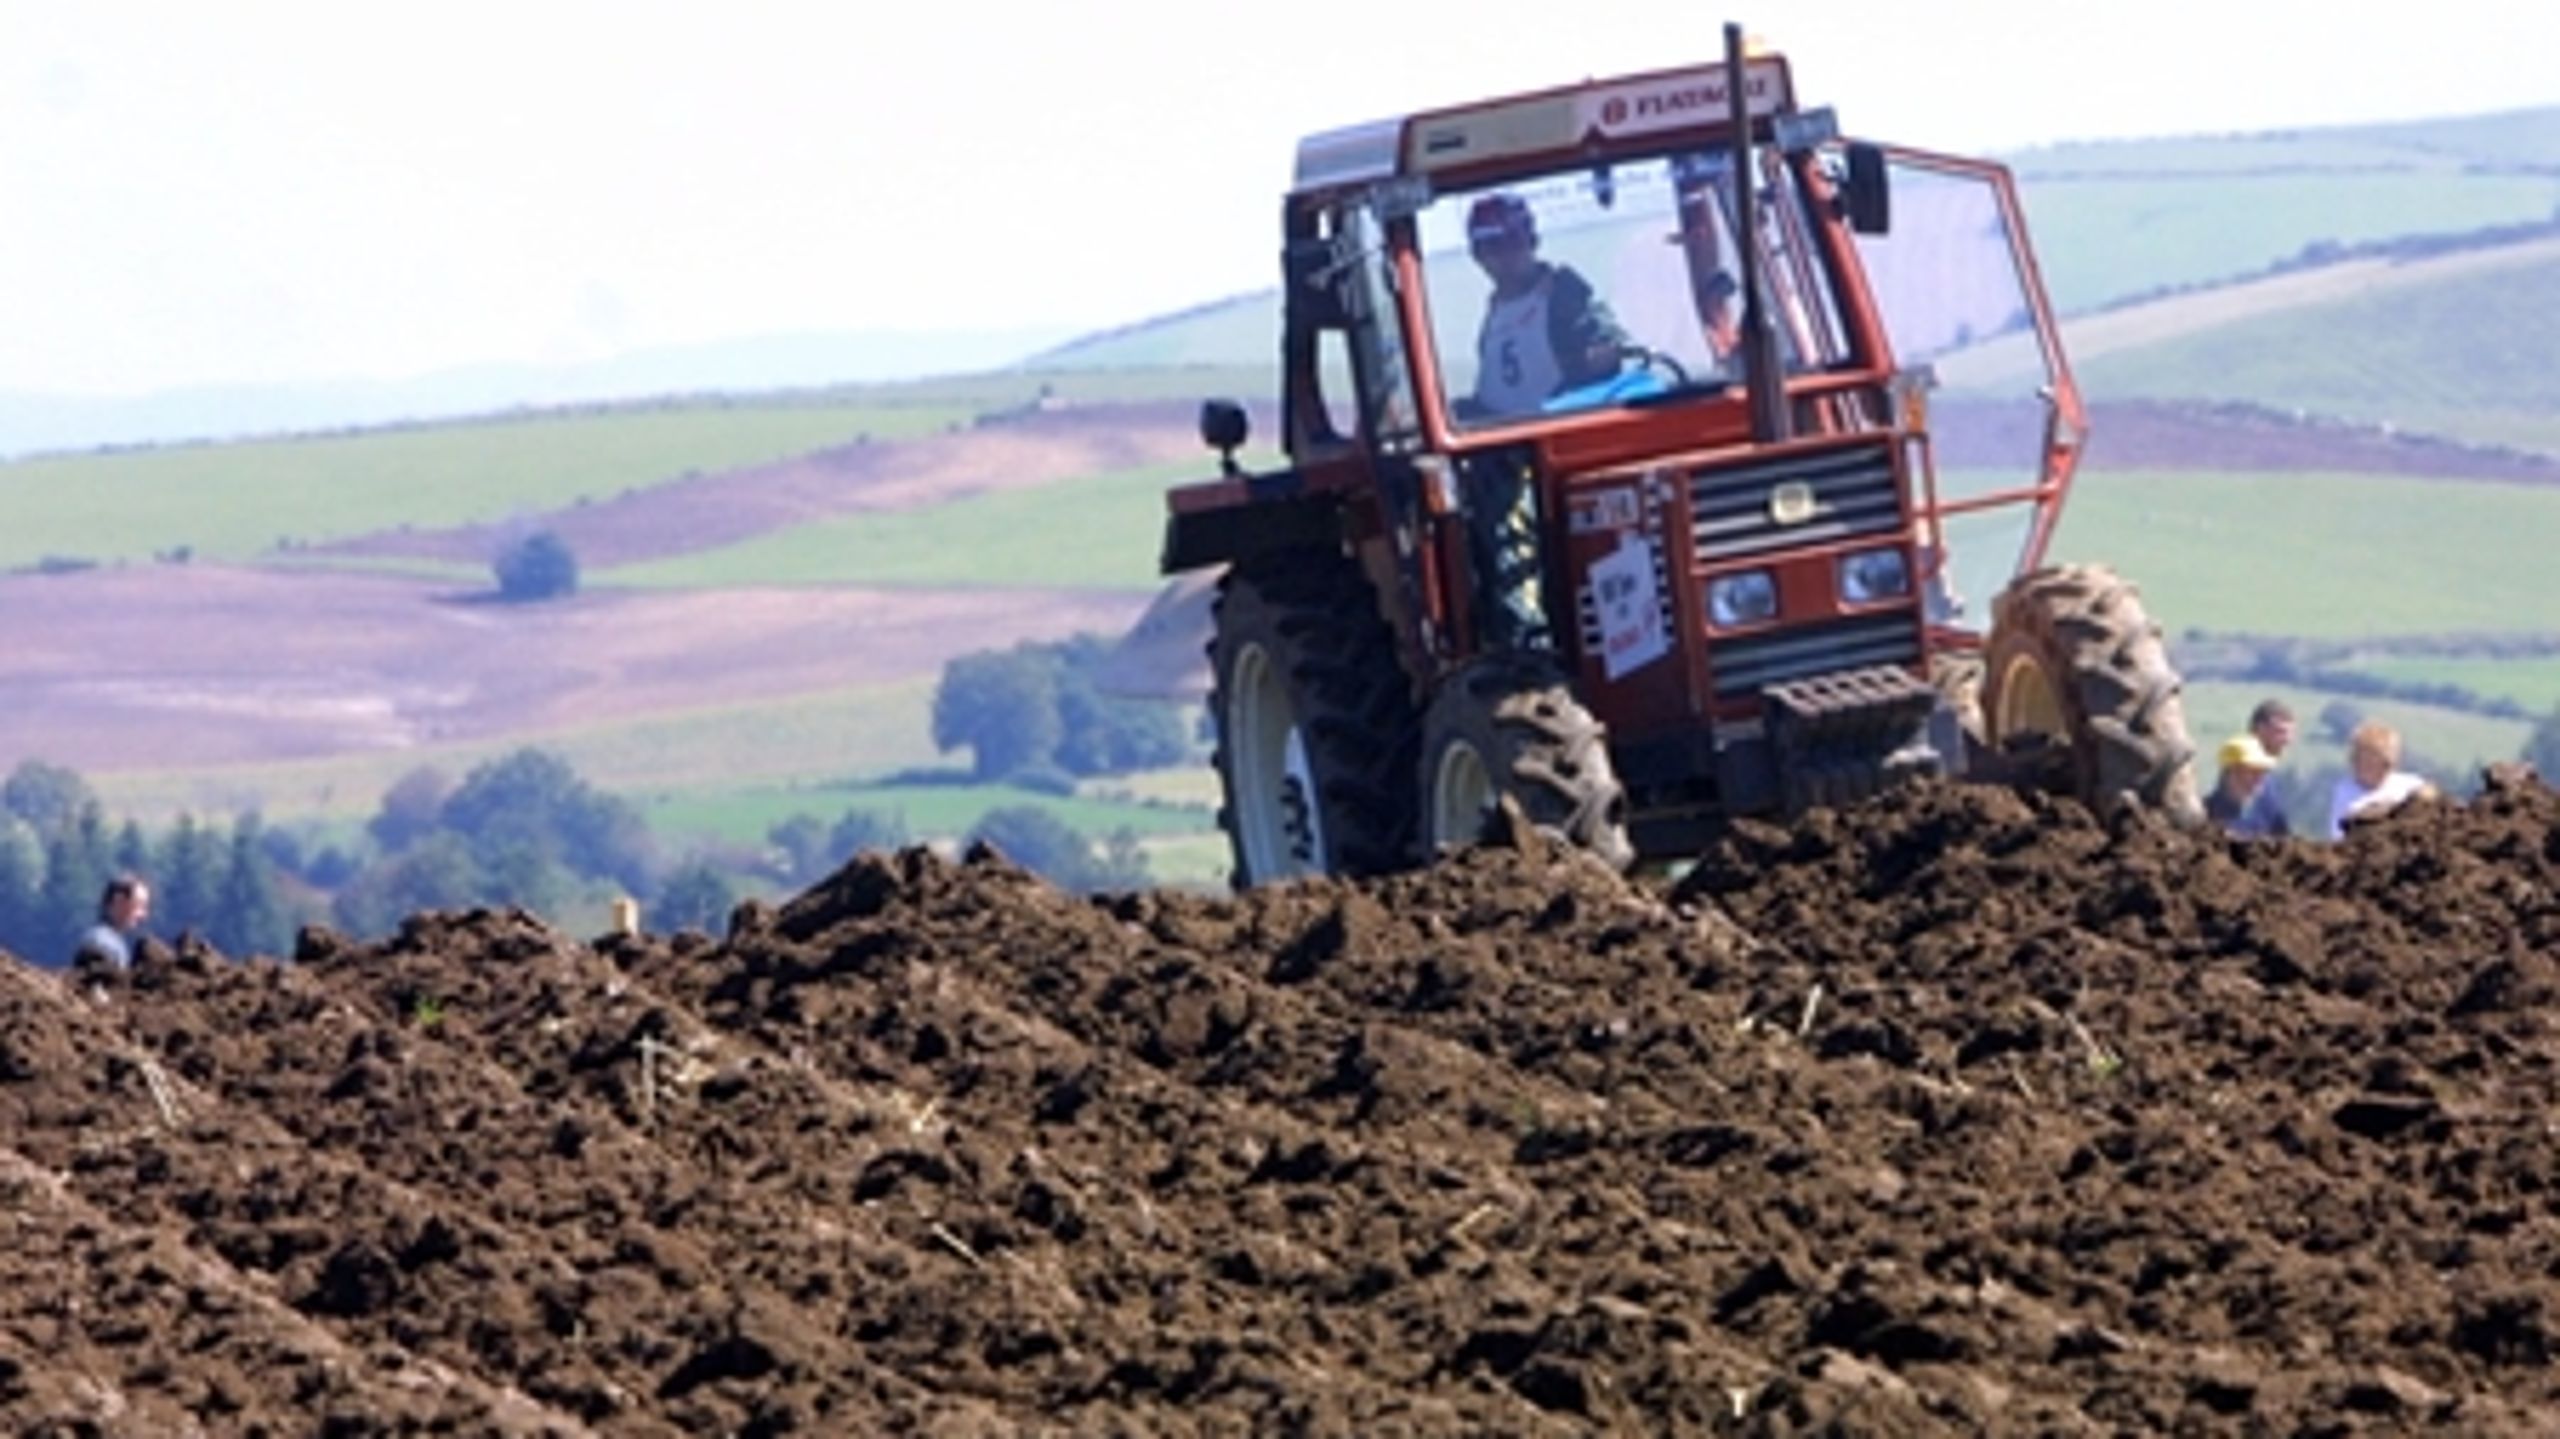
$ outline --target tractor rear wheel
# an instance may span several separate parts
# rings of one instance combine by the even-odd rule
[[[2180,824],[2201,823],[2202,811],[2192,767],[2194,750],[2184,721],[2180,679],[2169,660],[2159,626],[2148,617],[2135,586],[2101,566],[2062,566],[2035,571],[2014,581],[1995,601],[1981,695],[1985,741],[2011,767],[2032,770],[2043,760],[2057,783],[2102,815],[2134,804],[2158,810]]]
[[[1221,822],[1230,839],[1237,888],[1302,876],[1378,874],[1409,862],[1416,724],[1406,679],[1372,593],[1357,566],[1337,554],[1309,551],[1271,556],[1233,569],[1220,584],[1211,647],[1216,758],[1224,799]]]
[[[1500,655],[1474,661],[1446,680],[1424,716],[1420,775],[1422,840],[1426,860],[1477,841],[1500,800],[1508,796],[1531,826],[1624,872],[1637,858],[1626,825],[1627,799],[1609,755],[1604,726],[1576,699],[1561,672],[1546,660]]]

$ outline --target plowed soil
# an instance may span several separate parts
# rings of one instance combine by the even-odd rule
[[[867,856],[780,908],[744,907],[727,933],[578,940],[516,913],[422,916],[378,946],[308,932],[294,963],[153,952],[127,976],[0,969],[0,1418],[12,1432],[813,1434],[2560,1433],[2560,800],[2511,776],[2465,807],[2424,801],[2336,846],[2230,844],[1995,791],[1930,788],[1787,827],[1741,824],[1677,883],[1632,883],[1532,841],[1378,883],[1293,885],[1234,898],[1065,896],[993,857]]]

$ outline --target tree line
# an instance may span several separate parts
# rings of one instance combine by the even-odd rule
[[[624,895],[641,901],[652,929],[719,929],[747,886],[761,879],[792,888],[814,884],[859,851],[915,843],[902,812],[850,808],[832,820],[799,813],[769,827],[760,854],[666,858],[636,806],[589,783],[556,753],[524,747],[453,776],[431,765],[409,771],[386,790],[358,836],[325,842],[245,813],[225,824],[184,815],[160,833],[111,823],[86,779],[66,767],[26,760],[0,784],[0,947],[40,964],[65,962],[111,875],[133,872],[153,887],[149,933],[166,939],[192,930],[232,956],[289,954],[299,925],[319,922],[365,938],[389,934],[411,913],[510,905],[556,916],[577,901]],[[1080,778],[1176,764],[1194,753],[1174,706],[1104,695],[1092,680],[1108,642],[1085,637],[962,656],[948,663],[933,703],[934,740],[944,750],[970,749],[970,768],[938,779],[997,783],[1036,794],[1069,795]],[[983,841],[1063,887],[1085,890],[1141,888],[1151,880],[1137,834],[1125,828],[1095,840],[1029,799],[990,807],[960,839],[962,846]]]
[[[67,963],[78,935],[94,922],[101,895],[110,877],[126,873],[144,876],[152,886],[155,933],[196,932],[228,954],[287,953],[293,936],[293,907],[285,892],[274,849],[291,839],[267,831],[255,815],[243,815],[227,827],[185,816],[155,835],[130,820],[112,828],[95,794],[77,772],[38,761],[25,761],[0,784],[0,948],[48,966]]]

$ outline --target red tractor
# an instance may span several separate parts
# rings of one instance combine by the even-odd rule
[[[1244,471],[1245,411],[1221,400],[1203,406],[1202,438],[1224,456],[1222,478],[1173,490],[1162,565],[1168,574],[1219,566],[1210,704],[1237,884],[1405,867],[1476,838],[1498,804],[1618,865],[1690,856],[1723,817],[1850,801],[1917,773],[1975,774],[2050,784],[2105,810],[2136,803],[2190,820],[2198,811],[2177,678],[2133,589],[2102,569],[2039,568],[2079,453],[2085,422],[2003,166],[1843,140],[1830,110],[1799,108],[1785,59],[1747,51],[1729,26],[1724,61],[1424,113],[1307,138],[1284,209],[1282,470]]]

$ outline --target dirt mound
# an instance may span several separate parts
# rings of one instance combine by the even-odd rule
[[[2466,808],[2427,801],[2334,847],[2232,845],[1983,790],[1928,789],[1788,827],[1742,824],[1675,886],[1630,884],[1573,855],[1496,850],[1376,884],[1302,884],[1240,897],[1067,897],[992,857],[866,856],[784,907],[744,907],[727,935],[575,941],[517,914],[422,916],[379,946],[308,935],[295,964],[158,954],[121,978],[0,971],[0,1416],[134,1434],[213,1430],[694,1433],[1283,1432],[1330,1433],[2551,1432],[2560,1425],[2560,1200],[2551,1153],[2560,1114],[2560,800],[2532,783],[2501,782]]]

